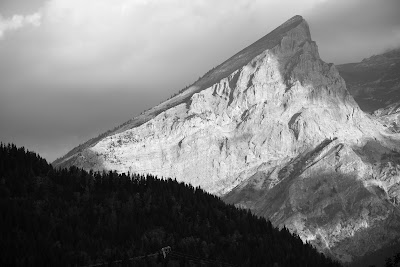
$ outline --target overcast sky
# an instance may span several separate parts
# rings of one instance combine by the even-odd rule
[[[51,161],[83,142],[134,117],[144,110],[155,105],[195,80],[207,71],[266,34],[294,15],[300,14],[309,22],[313,39],[317,42],[323,60],[337,64],[357,61],[388,49],[400,46],[400,0],[189,0],[0,0],[0,142],[11,142],[35,151]]]

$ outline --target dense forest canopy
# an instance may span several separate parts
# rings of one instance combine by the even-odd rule
[[[159,179],[150,175],[144,176],[111,172],[95,173],[72,167],[68,169],[55,169],[37,154],[11,144],[0,144],[0,182],[1,230],[0,265],[78,266],[119,261],[119,264],[129,263],[131,258],[140,259],[130,264],[137,266],[159,265],[170,266],[260,266],[340,266],[339,264],[319,253],[310,244],[303,244],[299,237],[290,233],[287,229],[276,230],[268,220],[254,216],[249,212],[224,203],[217,197],[209,194],[202,190],[170,179]],[[167,245],[171,247],[171,253],[152,261],[149,257]]]

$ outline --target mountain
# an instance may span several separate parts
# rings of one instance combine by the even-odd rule
[[[394,132],[400,133],[400,48],[398,48],[363,60],[359,63],[350,63],[337,66],[341,76],[345,79],[349,91],[354,97],[356,101],[364,111],[372,113],[386,126]]]
[[[345,64],[337,66],[340,74],[346,82],[347,87],[349,91],[354,97],[357,103],[360,105],[361,109],[367,112],[373,112],[378,109],[385,108],[396,103],[400,103],[400,47],[386,52],[382,54],[376,55],[362,60],[362,62]]]
[[[382,108],[381,108],[377,110],[372,114],[377,117],[377,119],[381,121],[381,123],[393,132],[396,133],[400,133],[400,101],[399,101]]]
[[[105,173],[86,172],[74,167],[67,169],[53,169],[46,161],[36,154],[10,144],[6,145],[0,144],[0,239],[0,266],[295,266],[341,266],[316,251],[308,244],[303,244],[299,237],[291,234],[287,229],[276,230],[266,219],[257,217],[249,212],[224,203],[218,198],[198,188],[171,180],[161,180],[151,176],[117,174],[113,172]],[[164,257],[159,249],[167,247],[171,247]]]
[[[119,172],[144,173],[173,178],[202,188],[208,192],[220,196],[225,202],[251,209],[254,214],[270,219],[275,226],[287,228],[328,255],[346,263],[399,240],[400,236],[400,136],[370,115],[363,112],[346,89],[346,84],[333,64],[327,64],[320,59],[316,43],[312,40],[308,24],[301,16],[295,16],[262,38],[210,71],[185,91],[118,127],[74,149],[65,156],[54,162],[55,166],[77,166],[85,169],[104,170],[115,170]]]

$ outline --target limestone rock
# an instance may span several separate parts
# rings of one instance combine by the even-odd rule
[[[309,241],[322,251],[343,261],[350,261],[354,258],[374,250],[400,237],[399,219],[400,171],[400,137],[397,133],[388,131],[381,123],[362,111],[347,90],[345,83],[334,65],[325,63],[320,59],[317,46],[311,38],[308,25],[302,17],[296,16],[211,71],[187,90],[112,131],[89,141],[54,163],[58,166],[76,166],[88,169],[124,172],[149,173],[164,177],[169,177],[201,187],[211,193],[219,195],[227,202],[251,209],[254,213],[269,218],[275,225],[288,227],[305,241]]]

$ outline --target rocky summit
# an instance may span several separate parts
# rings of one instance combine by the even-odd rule
[[[220,196],[224,201],[252,210],[255,214],[266,217],[277,226],[285,226],[316,247],[321,251],[343,262],[348,262],[400,239],[400,135],[394,132],[370,115],[362,111],[347,90],[345,83],[334,65],[323,62],[320,58],[316,43],[312,40],[308,24],[301,16],[295,16],[259,40],[210,71],[185,91],[118,127],[74,149],[62,158],[53,163],[57,166],[76,166],[88,169],[124,172],[147,173],[172,178],[201,187],[209,192]]]

